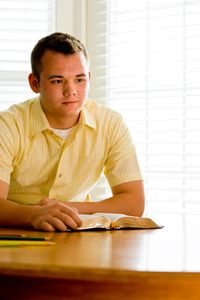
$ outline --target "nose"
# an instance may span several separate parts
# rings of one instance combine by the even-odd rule
[[[77,94],[75,86],[73,83],[68,82],[68,83],[65,84],[63,90],[63,94],[66,96],[72,96]]]

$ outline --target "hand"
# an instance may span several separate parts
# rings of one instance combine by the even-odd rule
[[[31,224],[36,230],[53,231],[59,230],[60,231],[66,231],[67,228],[76,229],[83,224],[78,214],[78,212],[76,208],[72,208],[61,202],[59,202],[53,199],[45,198],[38,202],[39,206],[33,207],[33,215],[31,219]]]
[[[49,205],[54,203],[58,203],[60,201],[58,201],[54,199],[48,198],[45,198],[41,199],[38,203],[38,205],[44,206],[45,205]],[[74,207],[73,207],[67,203],[60,202],[60,203],[62,203],[66,206],[70,207],[78,213],[78,209]]]

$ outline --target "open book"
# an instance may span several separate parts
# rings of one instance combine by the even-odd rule
[[[149,229],[160,228],[164,227],[155,223],[152,219],[145,217],[139,217],[120,214],[104,213],[94,213],[96,214],[89,215],[81,214],[80,216],[83,222],[82,226],[77,229],[78,230],[105,229],[132,229]]]

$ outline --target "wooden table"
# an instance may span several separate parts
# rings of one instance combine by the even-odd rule
[[[131,230],[84,232],[50,233],[13,229],[0,228],[0,233],[27,233],[33,235],[42,235],[53,237],[57,243],[53,246],[35,246],[12,248],[0,248],[0,299],[4,300],[11,299],[27,299],[41,300],[71,299],[92,300],[100,299],[105,300],[144,299],[161,299],[186,300],[200,299],[200,223],[199,218],[194,216],[185,218],[175,216],[170,219],[163,220],[162,224],[166,226],[162,229],[150,230]]]

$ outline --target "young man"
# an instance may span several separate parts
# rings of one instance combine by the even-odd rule
[[[124,124],[122,118],[118,113],[87,99],[91,78],[87,51],[80,41],[70,35],[61,33],[54,33],[38,41],[31,54],[32,73],[28,76],[31,89],[39,96],[23,103],[12,106],[8,111],[0,112],[0,226],[10,226],[31,227],[37,230],[52,231],[58,230],[65,231],[67,227],[75,229],[82,224],[79,214],[85,213],[106,212],[121,213],[140,216],[143,212],[144,206],[144,198],[143,185],[135,151],[127,128]],[[89,201],[89,192],[104,171],[112,191],[113,196],[98,202]]]

